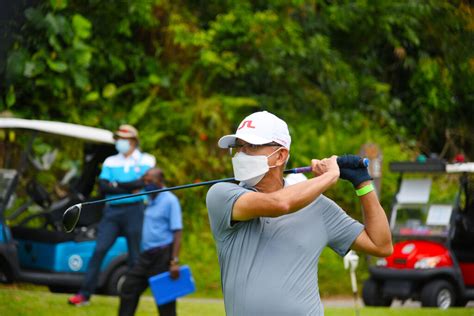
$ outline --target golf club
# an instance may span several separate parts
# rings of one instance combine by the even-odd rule
[[[154,190],[131,194],[110,198],[80,203],[74,205],[68,208],[63,214],[63,220],[62,220],[65,231],[69,233],[73,231],[80,217],[81,211],[83,206],[107,202],[139,196],[152,194],[189,188],[201,186],[212,185],[221,182],[231,182],[236,181],[235,178],[225,178],[221,179],[207,181],[163,188]],[[355,164],[346,164],[340,161],[337,157],[339,168],[366,168],[369,164],[369,160],[366,158],[362,158]],[[307,166],[305,167],[301,167],[285,170],[284,174],[306,173],[312,170],[311,166]]]

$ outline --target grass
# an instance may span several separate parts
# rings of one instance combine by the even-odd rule
[[[19,316],[33,315],[38,316],[54,316],[58,315],[77,316],[83,315],[92,316],[96,316],[116,315],[118,307],[118,298],[98,295],[94,296],[91,305],[82,307],[75,307],[65,304],[70,294],[53,294],[49,292],[35,288],[29,289],[19,289],[14,287],[0,286],[0,315],[8,316],[12,315]],[[469,316],[474,316],[474,308],[457,308],[444,311],[435,309],[419,308],[362,308],[360,311],[360,316],[374,316],[378,315],[389,316],[394,315],[434,316],[438,315]],[[224,306],[222,300],[198,299],[183,299],[178,302],[178,314],[181,316],[220,316],[224,315]],[[155,304],[153,298],[149,296],[142,296],[136,315],[157,315]],[[330,316],[351,316],[355,315],[353,308],[339,308],[331,307],[325,309],[325,315]]]
[[[116,297],[97,295],[93,296],[90,306],[77,307],[71,306],[66,303],[70,294],[55,294],[45,291],[37,291],[0,288],[0,315],[5,316],[9,315],[22,316],[32,315],[39,316],[53,316],[57,315],[78,316],[96,316],[117,315],[119,299]],[[205,316],[224,315],[224,306],[221,300],[203,300],[194,299],[190,300],[183,300],[178,302],[178,314],[183,316],[190,315],[200,315]],[[136,313],[137,316],[152,315],[157,315],[156,307],[153,298],[149,296],[142,296],[138,309]]]

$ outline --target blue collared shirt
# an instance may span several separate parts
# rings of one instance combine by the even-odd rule
[[[147,170],[155,166],[155,157],[149,154],[141,152],[136,148],[131,155],[127,157],[120,153],[109,157],[104,161],[99,179],[107,180],[111,182],[128,182],[138,180],[145,174]],[[129,203],[141,202],[146,200],[146,196],[141,196],[108,202],[109,204],[114,205]],[[107,194],[106,198],[118,197],[124,194]]]
[[[142,251],[170,244],[173,242],[173,235],[174,231],[183,229],[180,203],[177,197],[172,192],[162,192],[149,202],[145,212],[142,235]]]

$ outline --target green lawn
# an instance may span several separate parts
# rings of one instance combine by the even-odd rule
[[[116,315],[117,311],[118,301],[116,297],[101,296],[97,295],[93,297],[91,305],[83,307],[77,307],[66,305],[68,294],[53,294],[46,291],[0,287],[0,315],[5,316],[13,315],[18,316],[28,315],[43,316],[65,315],[70,316],[80,315],[89,316]],[[443,311],[435,309],[405,308],[400,309],[390,308],[362,308],[360,312],[360,316],[374,316],[378,315],[389,316],[401,315],[428,316],[445,315],[474,316],[474,308],[460,308]],[[219,316],[224,315],[224,307],[221,300],[197,299],[185,299],[178,302],[178,312],[180,316]],[[143,296],[140,302],[139,308],[136,315],[155,315],[157,314],[152,296]],[[325,315],[330,316],[355,316],[354,310],[350,308],[325,308]]]
[[[42,316],[53,316],[58,315],[77,316],[81,315],[94,316],[117,315],[119,299],[115,297],[96,295],[91,299],[91,305],[80,307],[71,306],[67,304],[67,299],[71,294],[55,294],[45,291],[0,288],[0,315],[31,316],[29,315]],[[224,315],[224,308],[223,304],[220,300],[212,301],[209,300],[203,301],[196,299],[178,302],[178,311],[179,315],[200,315],[205,316]],[[136,315],[156,315],[157,313],[153,298],[149,296],[143,296],[138,309]]]

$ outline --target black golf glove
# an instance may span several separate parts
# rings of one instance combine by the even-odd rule
[[[364,181],[368,181],[373,179],[368,172],[367,167],[362,167],[358,165],[362,157],[355,155],[344,155],[338,157],[338,163],[340,167],[340,178],[347,180],[351,182],[355,188]]]

